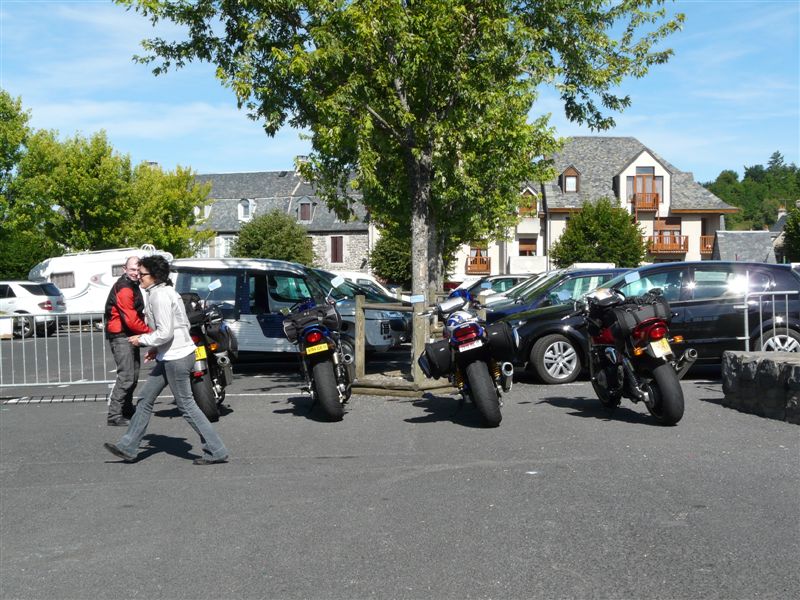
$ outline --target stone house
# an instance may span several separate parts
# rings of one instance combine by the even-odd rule
[[[231,247],[243,225],[255,217],[276,210],[291,215],[306,228],[312,241],[315,255],[315,266],[332,270],[366,270],[369,252],[374,244],[375,234],[374,228],[368,223],[363,205],[356,205],[356,219],[348,221],[339,220],[315,194],[314,189],[294,171],[267,171],[246,173],[208,174],[196,175],[198,183],[211,183],[210,197],[211,202],[205,209],[206,222],[201,227],[213,230],[216,234],[214,240],[196,255],[202,257],[229,257]]]
[[[604,197],[616,202],[628,211],[643,230],[649,249],[645,262],[711,259],[715,232],[724,229],[724,215],[739,210],[723,201],[694,181],[692,174],[682,171],[632,137],[585,136],[569,138],[560,152],[552,157],[558,175],[552,180],[542,184],[526,183],[520,191],[531,203],[521,210],[521,220],[505,241],[463,246],[458,255],[452,279],[457,281],[471,275],[537,272],[548,269],[548,249],[561,236],[571,215],[580,210],[584,202],[594,202]]]

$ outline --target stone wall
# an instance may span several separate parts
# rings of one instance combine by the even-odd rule
[[[369,254],[369,238],[367,232],[355,234],[337,233],[327,235],[311,234],[315,259],[314,265],[325,270],[356,271],[365,271]],[[330,263],[330,241],[331,235],[339,235],[343,237],[343,263]]]
[[[787,352],[753,352],[727,351],[723,353],[722,370],[722,379],[724,396],[723,405],[745,412],[796,424],[800,424],[800,354]]]

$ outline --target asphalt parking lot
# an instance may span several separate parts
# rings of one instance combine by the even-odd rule
[[[6,401],[0,407],[0,597],[9,598],[788,598],[800,589],[796,564],[800,549],[800,437],[796,426],[722,408],[720,382],[700,376],[684,383],[688,407],[683,421],[673,429],[656,426],[642,407],[627,404],[610,417],[600,409],[587,382],[555,387],[519,382],[507,398],[499,429],[483,429],[473,408],[446,396],[414,400],[355,395],[342,423],[324,423],[311,418],[293,365],[239,375],[218,428],[233,457],[228,464],[200,467],[191,464],[199,443],[168,398],[160,400],[138,463],[123,464],[102,449],[102,442],[115,440],[123,431],[105,426],[105,404],[97,394],[27,397],[32,403]]]

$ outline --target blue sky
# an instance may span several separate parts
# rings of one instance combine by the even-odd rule
[[[296,155],[309,153],[310,144],[290,128],[269,139],[258,124],[237,110],[233,94],[218,83],[212,66],[199,64],[155,78],[146,66],[133,63],[130,57],[141,52],[139,41],[154,34],[149,21],[106,0],[0,0],[0,87],[22,99],[25,108],[31,110],[33,127],[58,130],[63,137],[78,133],[87,136],[103,128],[117,151],[130,154],[134,162],[155,161],[169,170],[180,164],[201,173],[291,169]],[[697,181],[713,180],[723,168],[743,172],[743,166],[766,164],[772,152],[779,150],[788,162],[800,163],[800,0],[683,0],[669,4],[668,11],[686,13],[684,29],[667,40],[676,53],[668,64],[654,67],[645,79],[625,81],[623,89],[632,96],[633,106],[617,117],[617,127],[602,135],[634,136],[682,170],[694,172]],[[544,89],[531,115],[549,113],[560,135],[590,135],[594,133],[567,122],[556,95]]]

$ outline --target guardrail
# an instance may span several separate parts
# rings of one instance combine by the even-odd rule
[[[37,385],[111,383],[115,379],[108,376],[116,368],[104,335],[104,320],[102,314],[34,313],[29,314],[0,315],[0,388],[20,387]]]

